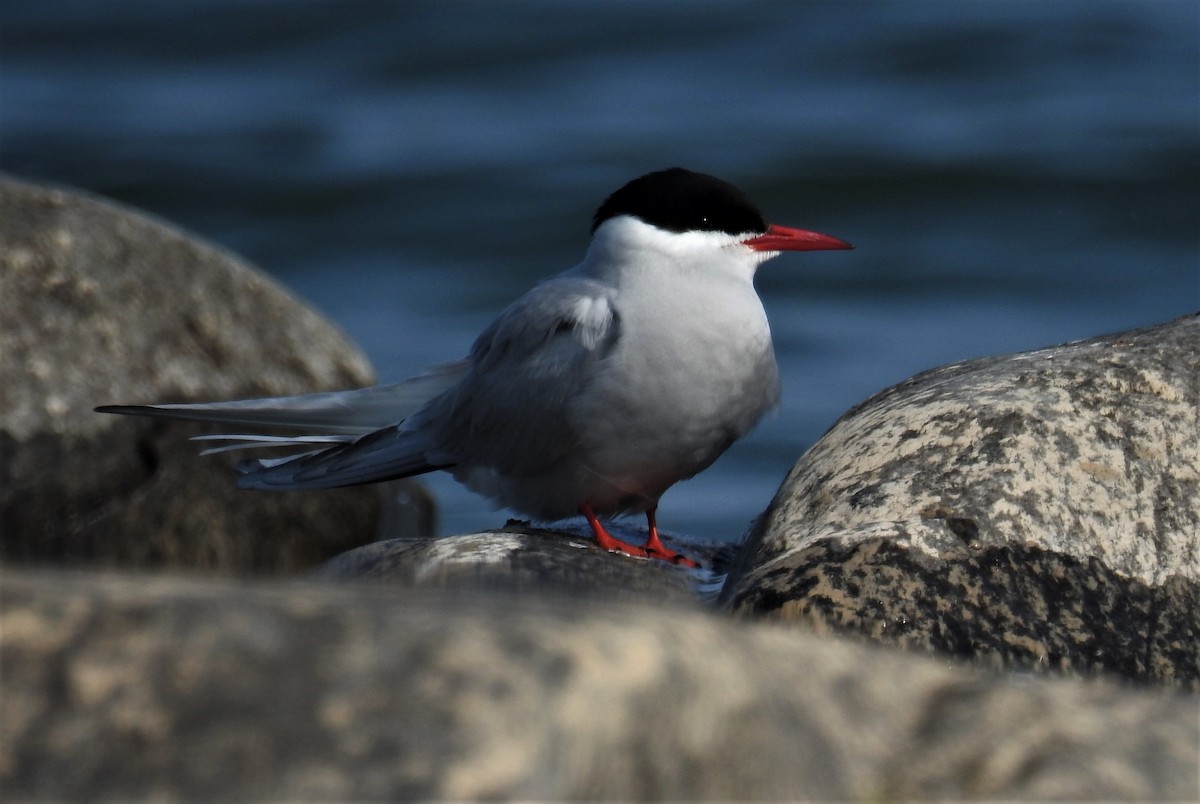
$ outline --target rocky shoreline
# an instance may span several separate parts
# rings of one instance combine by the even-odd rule
[[[223,460],[195,461],[190,427],[91,415],[99,402],[276,395],[370,383],[370,366],[339,332],[240,260],[146,216],[81,194],[0,178],[0,466],[0,785],[11,798],[865,798],[1200,798],[1200,317],[1189,316],[1141,330],[939,368],[882,392],[849,412],[801,459],[737,552],[705,556],[719,571],[702,573],[599,551],[583,533],[522,526],[432,540],[432,503],[417,483],[289,496],[237,492]]]

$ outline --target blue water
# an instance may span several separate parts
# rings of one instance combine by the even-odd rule
[[[15,175],[81,187],[154,212],[248,257],[333,318],[367,351],[385,381],[463,354],[491,316],[536,280],[575,263],[586,247],[590,214],[608,192],[642,172],[675,164],[718,174],[747,190],[774,222],[825,231],[856,243],[858,251],[784,256],[759,273],[785,381],[781,411],[702,475],[668,492],[659,514],[665,527],[708,540],[735,539],[769,500],[794,460],[851,404],[913,373],[948,361],[1031,348],[1165,320],[1200,308],[1200,4],[1192,0],[1057,0],[1053,2],[567,3],[277,2],[241,0],[9,1],[0,13],[0,168]],[[432,478],[447,533],[500,524],[505,517],[446,478]]]

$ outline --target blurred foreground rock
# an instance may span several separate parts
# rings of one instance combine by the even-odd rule
[[[250,494],[234,488],[231,456],[201,459],[188,437],[212,428],[101,415],[91,411],[98,404],[209,400],[300,393],[370,384],[372,372],[363,356],[338,330],[263,275],[236,258],[164,224],[107,202],[0,177],[0,390],[0,558],[43,563],[182,567],[228,572],[293,572],[375,537],[381,491],[368,488],[304,494]],[[390,491],[423,499],[419,486]]]
[[[835,639],[729,620],[691,609],[572,600],[568,597],[389,589],[378,585],[256,584],[26,571],[4,577],[0,597],[0,668],[6,687],[0,707],[0,783],[7,798],[314,799],[453,798],[594,799],[1105,798],[1195,799],[1197,795],[1197,697],[1089,682],[992,676]]]
[[[752,534],[723,595],[734,611],[799,621],[819,630],[857,633],[892,644],[968,658],[996,667],[1046,669],[1200,688],[1200,317],[1192,315],[1155,327],[1004,357],[976,360],[932,370],[883,392],[846,414],[797,464]]]

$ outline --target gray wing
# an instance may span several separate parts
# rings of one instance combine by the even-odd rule
[[[467,460],[476,465],[491,466],[508,475],[519,476],[542,472],[576,448],[579,439],[568,413],[573,399],[586,392],[597,363],[608,355],[620,338],[620,318],[612,288],[597,281],[569,276],[545,281],[505,311],[477,340],[471,352],[471,367],[461,383],[413,417],[413,425],[427,421],[433,445],[430,458],[440,463],[457,463]]]
[[[328,489],[409,477],[444,467],[429,463],[426,456],[428,445],[425,435],[419,432],[407,432],[393,426],[370,433],[354,441],[321,450],[278,459],[251,459],[240,462],[237,468],[239,487],[247,489],[280,490]]]
[[[619,335],[619,321],[609,288],[591,280],[559,277],[535,288],[503,312],[473,345],[464,378],[399,425],[366,435],[355,442],[307,454],[285,462],[252,462],[243,465],[240,486],[255,488],[323,488],[387,480],[464,463],[492,466],[511,476],[537,472],[553,465],[578,443],[566,410],[572,398],[586,389],[591,367],[608,353]]]

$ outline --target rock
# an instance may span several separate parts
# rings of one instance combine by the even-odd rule
[[[592,595],[599,599],[639,599],[656,601],[694,602],[703,583],[712,584],[712,571],[692,572],[662,561],[616,556],[598,547],[589,531],[535,528],[521,522],[511,520],[503,529],[486,532],[420,540],[393,539],[366,545],[337,556],[306,576],[311,580],[352,582],[375,581],[406,585],[510,590],[538,594]],[[662,534],[666,543],[711,568],[717,551],[712,545],[680,544],[668,534]],[[611,534],[634,544],[645,540],[645,533],[624,533],[621,523],[609,523]]]
[[[802,457],[751,535],[722,596],[739,613],[767,615],[1010,668],[1048,669],[1200,688],[1200,317],[1193,315],[1150,328],[1004,357],[969,361],[930,371],[884,391],[846,414]]]
[[[307,583],[273,584],[26,571],[6,574],[0,589],[0,783],[9,799],[549,799],[757,799],[1076,798],[1197,800],[1197,697],[1093,682],[995,676],[843,640],[725,619],[693,609],[543,596]]]
[[[579,534],[520,527],[441,540],[395,539],[342,553],[299,582],[254,582],[13,568],[13,560],[206,568],[233,573],[295,571],[372,538],[379,490],[274,495],[236,492],[226,459],[196,460],[185,425],[92,415],[94,404],[293,393],[368,383],[367,365],[335,330],[237,260],[157,223],[102,202],[0,179],[0,525],[0,680],[0,787],[8,798],[304,799],[447,798],[625,799],[1200,798],[1198,697],[1170,689],[1140,690],[1104,681],[996,674],[847,639],[719,616],[693,599],[699,572],[605,554]],[[724,592],[729,606],[1010,668],[1039,667],[1196,687],[1197,664],[1199,318],[1025,355],[961,364],[920,376],[849,413],[804,458],[754,533]],[[700,556],[721,572],[720,554]]]
[[[153,565],[238,573],[295,571],[374,538],[380,503],[376,488],[307,494],[253,494],[236,490],[231,476],[232,456],[200,460],[186,438],[209,428],[96,414],[92,409],[99,404],[202,400],[289,394],[363,385],[372,381],[368,363],[339,331],[267,278],[234,257],[139,213],[77,194],[0,178],[0,389],[0,557],[12,561],[139,566]]]

